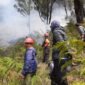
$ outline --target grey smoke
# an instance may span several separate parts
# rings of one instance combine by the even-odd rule
[[[15,2],[14,0],[10,0],[10,3],[9,4],[5,6],[1,6],[0,9],[0,44],[3,45],[9,45],[9,44],[8,42],[12,40],[15,40],[19,38],[27,36],[29,33],[29,16],[25,17],[23,16],[19,13],[17,11],[13,6]],[[33,9],[31,12],[30,19],[30,32],[34,33],[32,32],[34,31],[38,31],[42,34],[46,32],[47,28],[48,29],[50,30],[49,26],[46,26],[41,20],[39,16],[38,12]],[[62,21],[62,25],[66,24],[65,19],[64,19],[66,14],[65,13],[64,9],[60,8],[57,9],[57,7],[54,12],[53,10],[53,15],[52,20],[56,19],[60,21],[61,23]]]

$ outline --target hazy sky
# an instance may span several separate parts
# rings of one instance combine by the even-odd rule
[[[18,13],[17,12],[15,8],[13,7],[14,1],[12,0],[0,0],[0,39],[3,43],[4,41],[4,45],[5,44],[9,41],[13,39],[14,39],[25,36],[28,34],[27,22],[25,17],[23,17]]]
[[[7,44],[8,41],[22,37],[26,36],[26,34],[27,36],[29,32],[28,23],[28,18],[23,16],[19,13],[17,11],[13,6],[15,2],[14,0],[0,0],[0,42],[6,44]],[[31,18],[30,22],[31,28],[30,27],[31,31],[31,32],[35,30],[37,31],[41,31],[45,32],[46,28],[46,27],[42,21],[41,20],[39,16],[38,11],[37,13],[34,9],[33,11],[32,9],[30,17]],[[66,24],[65,23],[64,16],[65,18],[65,11],[60,8],[61,9],[55,9],[58,10],[53,12],[53,16],[52,20],[55,19],[60,20],[58,21],[62,22],[62,25]]]

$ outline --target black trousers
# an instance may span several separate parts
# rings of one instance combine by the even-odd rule
[[[50,51],[50,48],[48,47],[44,47],[43,52],[43,61],[44,63],[48,63]]]
[[[61,70],[61,65],[59,59],[55,59],[57,60],[53,60],[54,64],[54,68],[50,76],[51,76],[51,85],[68,85],[67,80],[68,79],[63,79],[64,75],[65,77],[66,72],[64,71],[63,73]]]

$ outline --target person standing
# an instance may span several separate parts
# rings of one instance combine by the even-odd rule
[[[49,37],[49,33],[47,33],[49,32],[45,33],[44,37],[45,37],[44,41],[42,45],[43,49],[43,61],[44,63],[48,63],[50,51],[50,42]]]
[[[36,53],[36,51],[34,47],[33,48],[34,41],[31,37],[27,37],[29,38],[26,38],[24,42],[26,50],[24,57],[24,65],[22,70],[21,77],[22,79],[26,79],[27,75],[30,74],[32,78],[36,73],[37,69]]]
[[[54,67],[50,75],[51,79],[51,85],[68,85],[67,80],[68,79],[63,79],[63,74],[65,77],[66,72],[63,73],[61,70],[61,64],[62,63],[62,65],[66,64],[62,62],[61,63],[60,63],[60,55],[59,57],[60,50],[56,48],[52,50],[52,59],[54,66]],[[59,22],[55,20],[51,23],[51,27],[50,25],[53,36],[53,46],[54,46],[58,43],[64,41],[68,40],[67,39],[67,37],[65,32],[63,28],[61,27]],[[65,56],[64,55],[64,57],[65,57]]]

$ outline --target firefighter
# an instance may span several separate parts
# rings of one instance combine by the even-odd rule
[[[31,37],[27,37],[29,38],[26,38],[24,42],[26,50],[24,57],[24,63],[22,71],[21,76],[22,79],[26,79],[27,75],[29,75],[30,74],[32,78],[36,73],[37,67],[36,55],[36,51],[34,47],[33,48],[34,41]]]
[[[60,50],[57,48],[56,48],[52,50],[52,58],[53,64],[54,64],[52,69],[53,69],[50,75],[51,79],[51,85],[68,85],[66,77],[64,80],[63,78],[66,74],[66,72],[64,72],[66,71],[62,72],[62,67],[61,69],[62,65],[66,64],[65,63],[67,59],[68,60],[66,57],[66,55],[60,62],[60,54],[59,56]],[[51,30],[53,35],[53,45],[54,47],[57,43],[62,42],[67,40],[67,37],[65,32],[64,29],[63,29],[58,21],[54,20],[51,24],[50,28],[51,26]]]
[[[49,32],[45,33],[44,37],[45,37],[42,47],[43,47],[43,61],[44,63],[48,63],[50,50],[50,42],[49,37],[49,33],[47,33]]]

